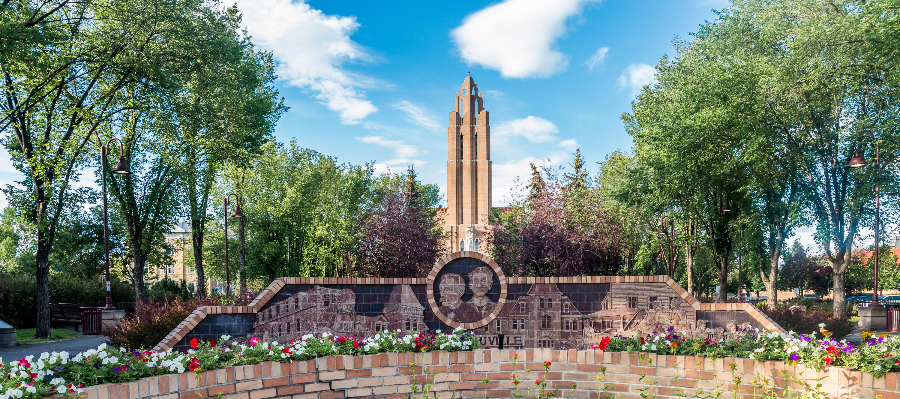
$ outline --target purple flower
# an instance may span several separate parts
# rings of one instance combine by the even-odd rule
[[[793,361],[798,361],[799,356],[795,353],[793,353],[792,355],[791,353],[790,360]]]

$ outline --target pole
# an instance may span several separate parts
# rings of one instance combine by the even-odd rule
[[[225,245],[225,252],[226,260],[225,258],[226,278],[226,297],[230,296],[230,275],[229,258],[228,235],[227,224],[228,218],[228,214],[229,196],[227,195],[224,201],[224,223]]]
[[[103,198],[103,210],[104,232],[105,277],[106,301],[105,309],[110,310],[115,309],[112,304],[111,293],[110,260],[109,262],[109,237],[108,218],[107,195],[106,172],[108,149],[108,145],[103,145],[101,148],[101,175]]]
[[[871,306],[875,307],[880,306],[878,297],[879,257],[879,243],[880,235],[879,231],[880,217],[880,191],[879,193],[880,184],[879,180],[880,174],[880,155],[877,141],[876,143],[875,181],[876,185],[875,190],[876,194],[875,221],[875,248],[874,259],[875,263],[874,268],[874,281],[873,300]]]
[[[742,302],[741,294],[742,286],[742,256],[741,249],[739,243],[738,254],[738,267],[739,265],[738,283],[737,296],[738,302]],[[742,229],[740,233],[741,241],[742,245]]]

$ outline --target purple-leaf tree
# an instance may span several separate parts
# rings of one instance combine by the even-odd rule
[[[411,167],[407,173],[405,181],[398,176],[386,177],[382,179],[382,187],[372,209],[365,218],[363,225],[363,235],[356,255],[357,263],[355,270],[357,275],[373,277],[388,277],[407,278],[424,277],[444,252],[445,235],[439,224],[436,207],[437,199],[437,187],[423,186],[416,180],[414,171]]]

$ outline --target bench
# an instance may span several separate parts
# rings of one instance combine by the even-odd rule
[[[50,317],[51,327],[55,325],[61,325],[65,326],[72,325],[76,331],[80,331],[82,320],[80,307],[83,305],[75,303],[50,303]]]

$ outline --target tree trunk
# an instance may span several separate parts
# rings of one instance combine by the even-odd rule
[[[719,295],[717,301],[721,303],[727,303],[727,256],[719,256],[717,263],[717,269],[719,280]]]
[[[833,275],[833,317],[839,319],[847,319],[846,298],[844,290],[845,280],[845,274],[846,268],[839,271],[838,267],[833,267],[834,270]]]
[[[37,319],[36,332],[34,338],[50,338],[50,306],[49,283],[49,248],[41,241],[42,235],[39,231],[36,255],[36,275],[37,291],[36,295],[37,301]]]
[[[686,266],[687,284],[687,291],[693,295],[693,271],[692,273],[694,257],[693,251],[693,247],[689,239],[686,244],[685,253]]]
[[[245,247],[246,236],[245,235],[245,225],[244,221],[246,217],[239,218],[239,238],[240,242],[239,263],[240,287],[240,294],[243,295],[247,290],[246,262],[245,255],[246,254]]]
[[[144,280],[144,268],[146,264],[146,257],[137,245],[133,243],[134,249],[132,252],[134,257],[132,273],[135,293],[136,304],[139,305],[145,301],[147,297],[147,292]]]
[[[207,296],[207,290],[206,279],[203,266],[203,256],[202,252],[203,236],[203,221],[196,219],[191,219],[192,231],[192,245],[195,265],[195,269],[197,274],[197,293],[199,297],[204,298]]]

